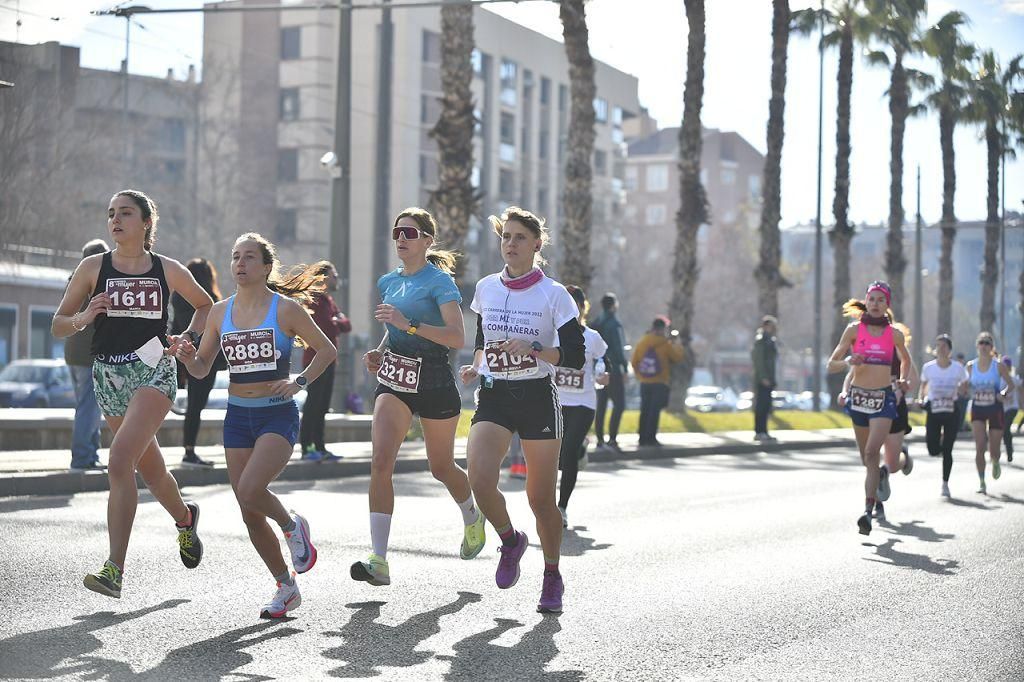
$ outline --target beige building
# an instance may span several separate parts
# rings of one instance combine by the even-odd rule
[[[333,147],[337,9],[286,11],[206,14],[204,37],[204,90],[200,174],[205,234],[223,250],[242,231],[256,229],[277,242],[284,263],[305,262],[327,256],[331,177],[318,160]],[[373,333],[372,309],[377,301],[374,241],[403,207],[426,204],[437,179],[437,146],[428,134],[439,116],[440,76],[440,9],[399,8],[392,11],[393,37],[388,211],[383,225],[375,214],[379,70],[381,62],[379,34],[380,11],[353,11],[351,177],[351,261],[338,267],[351,281],[349,310],[356,336]],[[475,18],[474,93],[479,121],[476,132],[474,181],[482,194],[482,217],[516,203],[547,217],[553,232],[554,248],[548,259],[557,267],[561,177],[569,110],[568,68],[562,44],[490,12],[477,9]],[[610,287],[618,255],[612,247],[622,237],[618,218],[624,210],[625,149],[622,122],[640,113],[636,78],[597,62],[594,256],[597,286]],[[471,278],[499,269],[498,249],[486,221],[476,221],[467,241]],[[397,264],[388,239],[384,244],[389,269]]]

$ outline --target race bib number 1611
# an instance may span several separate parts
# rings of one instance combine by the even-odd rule
[[[130,317],[148,319],[161,319],[163,310],[162,301],[162,289],[158,279],[145,277],[135,277],[131,278],[112,278],[107,280],[105,293],[110,297],[111,305],[106,313],[107,317]]]

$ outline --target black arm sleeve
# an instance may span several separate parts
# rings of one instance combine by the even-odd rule
[[[475,350],[484,350],[484,335],[482,327],[482,315],[478,315],[477,324],[476,338],[475,343]]]
[[[583,368],[585,361],[585,342],[582,328],[577,319],[573,318],[558,329],[560,348],[560,358],[557,365],[579,370]]]

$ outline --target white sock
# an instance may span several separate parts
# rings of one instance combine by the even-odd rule
[[[370,521],[371,541],[373,549],[373,553],[386,560],[392,515],[389,514],[370,512]]]
[[[463,516],[464,525],[469,525],[476,522],[479,516],[479,512],[476,506],[472,493],[465,501],[457,503]]]

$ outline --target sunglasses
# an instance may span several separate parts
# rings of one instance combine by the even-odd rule
[[[984,340],[979,340],[976,345],[981,345],[992,346],[993,344],[992,340],[988,340],[982,339]]]
[[[393,228],[392,233],[392,240],[396,241],[401,238],[408,241],[433,236],[415,227],[403,226],[398,226]]]

